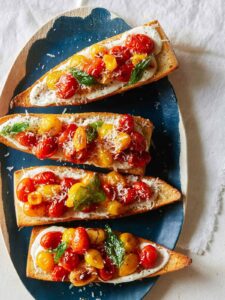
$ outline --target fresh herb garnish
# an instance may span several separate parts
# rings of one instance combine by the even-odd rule
[[[151,61],[153,57],[152,55],[151,55],[144,59],[136,65],[131,74],[131,75],[130,79],[128,83],[129,85],[134,84],[139,81],[142,77],[145,70],[150,64]]]
[[[105,249],[107,254],[114,264],[118,267],[120,267],[123,261],[125,253],[125,251],[123,243],[116,235],[108,225],[106,225],[105,228],[106,234],[107,232],[107,237],[105,241]]]
[[[94,176],[87,185],[83,186],[81,185],[76,192],[74,196],[74,209],[79,211],[93,203],[98,203],[103,201],[107,198],[104,192],[100,187],[100,182],[99,178],[97,174],[94,175]]]
[[[75,68],[72,68],[70,71],[73,76],[77,79],[79,83],[84,85],[89,86],[97,83],[94,77],[90,75],[85,72]]]
[[[98,121],[88,124],[87,128],[86,129],[87,138],[87,142],[90,143],[96,138],[98,134],[97,132],[98,128],[102,126],[103,125],[103,121]]]
[[[54,260],[55,263],[58,263],[60,259],[63,255],[67,248],[67,243],[63,241],[63,242],[60,243],[57,248],[56,248],[51,252],[54,252],[55,253]]]
[[[11,135],[16,134],[25,130],[29,127],[29,123],[27,122],[18,122],[20,123],[15,123],[11,125],[7,125],[1,130],[0,134],[5,136],[7,135]]]

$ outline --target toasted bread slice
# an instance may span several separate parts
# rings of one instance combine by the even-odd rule
[[[39,123],[39,118],[46,116],[50,116],[43,114],[16,114],[14,115],[7,115],[1,118],[0,117],[0,142],[8,146],[21,151],[32,154],[32,150],[22,146],[17,142],[13,136],[7,136],[1,135],[1,132],[4,126],[8,125],[8,121],[11,124],[18,122],[31,122],[36,119]],[[112,123],[117,121],[123,116],[122,114],[106,113],[98,112],[100,113],[93,112],[88,113],[72,114],[52,115],[63,119],[63,123],[70,120],[75,123],[79,124],[90,120],[90,123],[99,120],[106,122]],[[147,119],[141,117],[135,116],[134,117],[135,126],[140,129],[146,141],[146,150],[149,149],[151,137],[153,129],[153,124]],[[140,175],[144,174],[145,167],[137,167],[137,168],[130,166],[125,163],[120,163],[118,168],[118,164],[114,161],[111,162],[113,163],[106,168],[111,169],[117,169],[122,172],[127,173]],[[48,158],[55,160],[64,161],[69,161],[63,153],[62,149],[59,147],[58,151],[54,155]],[[96,159],[96,153],[92,153],[91,156],[85,164],[93,165],[99,167],[104,167]]]
[[[176,252],[168,249],[160,245],[150,241],[142,238],[138,238],[138,239],[140,243],[149,244],[155,247],[159,250],[165,251],[169,254],[169,258],[165,264],[162,268],[155,272],[149,275],[144,275],[144,276],[137,279],[137,277],[135,280],[162,275],[167,273],[179,270],[190,265],[192,261],[188,256]],[[42,230],[44,230],[48,227],[44,227],[40,226],[42,227],[37,227],[33,228],[32,233],[30,239],[27,261],[26,275],[31,278],[41,280],[49,281],[53,281],[51,275],[47,273],[40,271],[40,268],[38,272],[37,272],[34,265],[31,253],[31,249],[34,242],[36,238]],[[124,276],[124,280],[123,282],[123,277],[120,277],[121,281],[117,283],[122,283],[127,281]],[[97,279],[93,282],[101,282],[101,281],[97,276]],[[110,282],[104,281],[104,283],[113,283],[112,281]],[[57,227],[54,228],[57,230]],[[131,281],[133,280],[128,280]]]
[[[93,175],[94,172],[78,169],[66,167],[46,166],[42,167],[33,167],[19,170],[14,173],[14,195],[17,223],[18,227],[51,224],[58,222],[66,222],[74,220],[79,220],[108,219],[143,213],[175,202],[181,200],[181,193],[163,180],[157,178],[149,177],[128,176],[124,176],[125,180],[132,182],[141,180],[150,185],[154,193],[154,194],[150,200],[143,201],[124,206],[125,210],[121,212],[121,214],[115,216],[108,213],[106,207],[102,205],[98,207],[94,212],[88,212],[84,213],[77,212],[72,208],[59,218],[43,217],[31,217],[26,215],[23,211],[23,203],[19,201],[16,192],[17,184],[24,178],[33,178],[37,174],[42,172],[51,171],[62,180],[65,177],[69,177],[81,179],[88,175]],[[104,174],[99,173],[100,179],[104,177]]]
[[[110,96],[127,91],[128,90],[156,81],[166,76],[178,67],[178,62],[168,39],[158,21],[155,20],[144,25],[145,26],[150,27],[157,31],[162,41],[162,48],[160,52],[154,56],[157,64],[157,68],[153,76],[149,77],[143,78],[136,83],[127,85],[126,83],[118,85],[118,87],[112,89],[112,83],[108,83],[104,88],[104,92],[99,92],[103,87],[102,85],[98,84],[91,87],[85,88],[79,93],[69,99],[61,99],[54,96],[57,99],[48,101],[45,100],[42,104],[41,101],[31,100],[30,95],[33,88],[38,84],[43,82],[46,78],[50,72],[60,69],[62,69],[65,64],[70,63],[71,57],[61,63],[49,71],[44,75],[30,87],[12,99],[14,105],[17,106],[27,107],[44,106],[67,105],[77,105],[84,104],[103,99]],[[121,39],[123,34],[118,35],[100,42],[100,44],[106,44]],[[89,48],[87,48],[76,54],[82,54],[87,52]]]

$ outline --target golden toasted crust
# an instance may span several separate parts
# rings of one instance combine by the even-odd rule
[[[102,96],[97,97],[93,99],[87,99],[84,104],[92,102],[106,98],[113,95],[121,93],[126,91],[140,86],[145,85],[158,80],[166,76],[173,71],[178,67],[178,62],[175,55],[170,43],[165,33],[157,20],[144,24],[148,26],[156,25],[155,29],[157,30],[163,41],[163,45],[161,51],[156,57],[158,67],[157,71],[154,76],[149,79],[145,81],[138,82],[135,84],[123,87],[109,94]],[[29,98],[30,92],[34,86],[37,82],[37,80],[34,84],[23,92],[19,94],[15,97],[12,100],[15,106],[29,107],[36,106],[31,104]],[[68,102],[68,100],[62,100],[62,103],[56,105],[81,105],[76,101],[72,101]],[[44,79],[48,74],[63,64],[71,58],[69,58],[58,65],[49,71],[38,80]],[[108,41],[112,41],[120,38],[121,34],[100,42],[104,43]],[[48,106],[54,106],[57,104],[52,104]]]
[[[78,217],[71,217],[56,219],[51,219],[36,217],[30,217],[24,214],[21,203],[18,199],[16,193],[16,188],[22,177],[27,171],[35,169],[39,167],[32,167],[25,169],[14,172],[14,198],[16,213],[17,223],[18,227],[32,226],[39,225],[44,225],[63,222],[67,222],[75,220],[82,220]],[[108,216],[98,215],[98,211],[96,214],[92,215],[88,218],[89,220],[104,219],[110,219],[114,218],[123,217],[136,214],[144,213],[150,210],[158,209],[159,207],[167,205],[175,202],[181,200],[181,193],[170,185],[161,179],[156,179],[160,189],[159,193],[154,205],[151,209],[145,208],[141,208],[143,209],[137,207],[136,210],[131,211],[119,216]],[[44,166],[47,168],[52,170],[53,172],[57,170],[64,171],[70,169],[74,171],[81,171],[79,169],[64,167],[48,166]],[[91,171],[81,170],[88,174],[92,173]],[[149,179],[155,179],[152,177],[143,177]]]
[[[68,118],[72,116],[76,118],[76,121],[83,119],[86,119],[91,118],[95,116],[98,116],[103,119],[111,118],[114,116],[122,116],[121,114],[117,114],[105,112],[87,112],[89,113],[69,114],[64,114],[63,117],[68,117]],[[153,124],[147,119],[138,116],[134,116],[135,122],[142,127],[148,148],[149,148],[150,144],[151,137],[153,129]],[[14,144],[5,138],[4,136],[0,135],[0,143],[2,143],[17,150],[32,154],[31,150],[20,149],[14,145]],[[128,169],[121,169],[117,170],[126,173],[138,175],[143,175],[145,171],[145,168],[130,168]],[[0,125],[7,121],[11,118],[13,118],[17,116],[26,116],[26,114],[15,114],[13,115],[7,115],[1,118],[0,119]],[[52,157],[49,159],[67,161],[62,152]],[[40,117],[46,116],[46,114],[34,114],[30,113],[29,116]],[[102,167],[96,163],[97,162],[90,161],[90,164],[92,164],[97,167]],[[62,115],[55,114],[51,114],[57,117]],[[108,169],[112,169],[112,166],[111,168]]]
[[[169,272],[175,271],[181,269],[190,265],[192,261],[190,258],[180,253],[167,249],[170,255],[170,258],[167,264],[162,269],[155,273],[148,276],[146,277],[152,277],[165,274]],[[51,277],[52,276],[48,274],[43,272],[37,273],[35,269],[31,255],[31,247],[36,237],[42,230],[46,228],[47,227],[37,227],[33,228],[32,233],[30,239],[27,261],[26,275],[31,278],[48,281],[52,281]],[[143,242],[151,243],[154,245],[156,245],[152,242],[148,240],[140,238],[140,241]],[[166,249],[166,248],[160,245],[156,244],[157,245],[161,248]]]

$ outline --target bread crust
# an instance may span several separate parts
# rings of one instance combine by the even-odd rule
[[[66,217],[58,219],[57,218],[53,219],[36,217],[30,217],[24,214],[23,209],[20,202],[17,197],[16,192],[16,188],[22,177],[27,171],[36,169],[40,167],[32,167],[14,172],[14,202],[15,206],[17,223],[18,227],[34,226],[39,225],[44,225],[63,222],[67,222],[77,220],[83,220],[78,217]],[[87,219],[90,220],[111,219],[121,217],[144,213],[150,210],[154,210],[166,205],[171,204],[180,200],[181,200],[181,194],[178,190],[162,180],[157,178],[157,182],[160,187],[160,191],[154,205],[151,209],[146,208],[138,209],[125,213],[119,216],[106,216],[95,214],[97,215],[92,215]],[[80,169],[74,168],[51,166],[41,166],[47,168],[53,171],[59,170],[63,172],[64,171],[69,169],[79,173]],[[156,179],[153,177],[146,176],[143,178],[150,179]],[[92,173],[91,171],[81,170],[88,174]]]
[[[145,239],[141,238],[139,238],[141,242],[145,242],[150,243],[159,247],[165,249],[169,252],[170,256],[168,263],[160,270],[157,272],[146,277],[153,277],[161,275],[181,269],[190,265],[192,261],[188,256],[182,254],[168,249],[162,246]],[[39,273],[36,272],[35,269],[31,255],[31,248],[34,241],[36,237],[40,232],[46,228],[45,226],[39,226],[41,227],[37,227],[33,228],[30,239],[27,261],[26,276],[35,279],[48,281],[52,281],[51,275],[43,272]]]
[[[160,24],[157,20],[155,20],[145,24],[145,26],[156,26],[155,28],[158,32],[160,36],[163,41],[162,48],[161,52],[155,56],[157,61],[158,68],[155,74],[149,79],[145,81],[138,82],[132,85],[128,85],[121,88],[113,92],[106,95],[100,96],[93,99],[86,99],[85,103],[78,103],[77,100],[72,101],[68,102],[68,100],[63,100],[59,103],[57,105],[77,105],[84,104],[100,100],[117,94],[122,93],[128,90],[145,85],[158,80],[165,77],[177,68],[178,68],[178,62],[174,52],[168,38],[165,33]],[[31,105],[29,98],[30,92],[36,83],[40,80],[44,79],[49,73],[49,72],[53,71],[60,66],[66,62],[70,59],[70,57],[50,70],[46,73],[37,81],[27,89],[13,98],[12,101],[14,106],[29,107],[40,107],[37,105]],[[118,35],[100,42],[103,44],[108,41],[112,41],[120,38],[121,34]],[[57,106],[55,104],[45,105],[48,106]]]
[[[109,118],[122,116],[122,114],[111,113],[107,112],[87,112],[87,113],[65,114],[62,115],[58,114],[48,114],[48,116],[51,115],[58,117],[60,116],[67,117],[75,117],[77,121],[82,119],[86,119],[98,116],[103,119],[105,118]],[[142,118],[143,117],[138,116],[134,116],[135,122],[142,127],[143,133],[146,140],[147,146],[149,149],[151,137],[152,136],[153,128],[154,127],[150,120]],[[0,143],[2,143],[9,147],[31,154],[32,154],[32,151],[23,149],[20,149],[17,147],[11,142],[4,137],[5,136],[0,135]],[[127,173],[137,175],[143,175],[145,171],[145,168],[130,168],[128,169],[118,169],[118,171],[125,173]],[[15,114],[13,115],[7,115],[1,118],[0,119],[0,125],[7,121],[11,118],[13,118],[17,116],[26,116],[26,114]],[[69,161],[63,155],[63,153],[60,153],[56,156],[55,154],[54,156],[49,158],[50,159],[64,161]],[[30,113],[29,116],[38,117],[43,117],[47,115],[45,114],[34,114]],[[97,167],[102,167],[95,162],[91,162],[91,160],[89,164],[91,164]],[[113,169],[113,165],[112,167],[107,169]]]

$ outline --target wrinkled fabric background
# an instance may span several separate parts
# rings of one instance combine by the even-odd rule
[[[142,0],[87,1],[65,0],[58,1],[50,0],[16,0],[10,1],[0,0],[0,88],[2,88],[6,76],[18,53],[33,34],[45,23],[50,19],[60,13],[83,5],[96,6],[102,6],[119,15],[133,26],[139,25],[153,19],[158,19],[165,30],[172,43],[180,63],[180,68],[169,76],[177,95],[187,134],[189,179],[188,196],[188,204],[185,224],[178,244],[180,248],[186,249],[193,253],[204,254],[211,244],[211,251],[215,251],[216,246],[221,251],[220,245],[225,247],[225,239],[221,240],[223,235],[216,234],[213,242],[213,234],[215,230],[220,231],[224,221],[222,207],[225,179],[225,58],[225,5],[223,1],[197,0],[146,1]],[[180,299],[178,291],[171,296],[154,293],[158,297],[169,299]],[[219,261],[215,272],[221,269]],[[197,258],[197,263],[202,262],[202,258]],[[184,294],[181,295],[184,300]],[[210,252],[206,256],[210,256]]]

